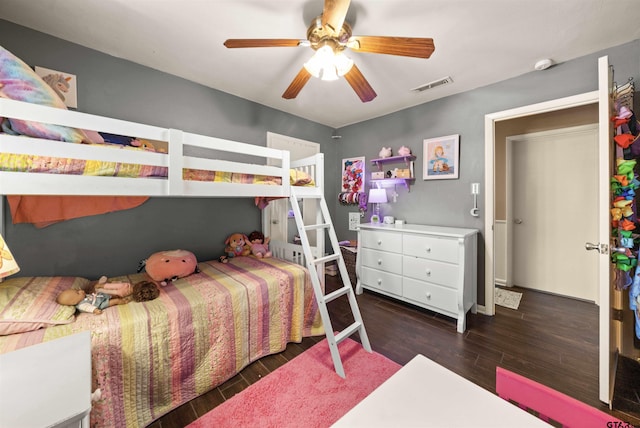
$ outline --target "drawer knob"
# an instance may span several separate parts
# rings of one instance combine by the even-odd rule
[[[426,250],[427,253],[430,253],[431,252],[431,248],[429,247],[427,247]]]
[[[426,270],[426,275],[429,276],[431,276],[431,270],[429,269]]]
[[[378,259],[377,263],[379,264],[377,265],[382,265],[382,260],[380,259]]]
[[[380,241],[379,239],[377,242],[378,245],[381,245],[382,243],[381,239]]]
[[[378,285],[381,285],[382,281],[383,280],[379,279],[377,281]]]
[[[431,293],[429,292],[427,292],[426,295],[427,300],[430,300],[431,298]]]

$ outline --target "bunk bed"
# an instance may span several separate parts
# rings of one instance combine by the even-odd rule
[[[264,356],[282,351],[288,342],[300,342],[302,337],[324,333],[309,271],[305,267],[305,256],[298,245],[271,241],[274,258],[237,257],[224,264],[217,260],[201,261],[198,265],[200,271],[161,288],[158,299],[142,303],[132,303],[109,308],[101,315],[81,314],[51,321],[42,328],[21,332],[10,330],[0,337],[0,354],[85,330],[91,331],[92,351],[92,391],[100,390],[101,397],[92,403],[91,426],[144,426],[178,406],[210,390],[233,376],[250,363]],[[121,145],[99,144],[80,144],[0,133],[0,195],[80,195],[167,197],[260,197],[262,202],[295,194],[301,197],[323,195],[323,154],[293,162],[286,151],[55,108],[0,98],[0,117],[128,136],[164,144],[166,153],[125,149]],[[42,314],[45,309],[32,306],[38,304],[55,305],[55,295],[65,287],[85,287],[90,279],[65,276],[62,271],[59,277],[14,277],[0,283],[0,290],[13,290],[13,298],[27,292],[32,293],[31,306],[25,312]],[[102,168],[88,168],[92,171],[107,171],[106,176],[84,174],[88,162],[101,162]],[[143,272],[112,279],[134,283],[145,278]],[[82,165],[80,172],[58,167],[75,163]],[[323,240],[315,245],[314,253],[324,254]],[[151,174],[121,174],[146,168]],[[52,168],[34,168],[34,164],[59,166]],[[0,306],[0,317],[10,309]],[[53,312],[60,316],[60,308],[52,308]],[[262,163],[246,163],[260,158]],[[130,165],[146,165],[136,169]]]

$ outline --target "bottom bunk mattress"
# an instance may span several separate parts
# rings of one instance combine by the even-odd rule
[[[56,307],[55,298],[61,290],[69,287],[80,288],[87,286],[89,281],[82,278],[14,278],[0,284],[0,332],[0,354],[84,330],[91,330],[93,390],[100,388],[101,398],[92,403],[91,426],[144,426],[178,406],[210,390],[233,376],[250,363],[264,356],[284,350],[288,342],[300,342],[304,336],[324,334],[308,271],[300,265],[274,258],[237,257],[224,264],[217,261],[199,262],[200,272],[178,280],[162,288],[157,299],[141,303],[134,302],[109,308],[100,315],[82,313],[64,312],[64,307]],[[112,279],[136,282],[147,279],[145,274],[134,274]],[[31,319],[17,320],[18,314]],[[17,333],[21,329],[30,331]]]

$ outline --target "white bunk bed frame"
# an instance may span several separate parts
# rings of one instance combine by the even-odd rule
[[[168,153],[126,150],[116,146],[75,144],[0,133],[0,152],[9,153],[139,164],[169,168],[167,178],[131,178],[0,171],[0,195],[91,195],[177,197],[286,197],[290,200],[302,245],[271,241],[270,248],[277,257],[308,267],[336,372],[341,376],[345,376],[337,344],[353,334],[358,332],[364,349],[372,351],[324,197],[324,157],[322,153],[292,162],[288,151],[184,132],[180,130],[159,127],[0,98],[0,117],[52,124],[168,143]],[[280,177],[281,185],[249,184],[183,180],[183,168]],[[355,322],[342,331],[334,334],[326,304],[334,299],[347,295]],[[343,283],[343,287],[324,295],[324,265],[336,260]],[[305,223],[298,202],[306,197],[318,202],[317,216],[310,225]],[[290,168],[303,171],[313,178],[315,186],[290,186]],[[227,160],[214,159],[216,155],[235,159],[249,156],[262,158],[279,166],[263,165]],[[4,227],[4,198],[0,198],[0,234]],[[325,232],[329,236],[333,252],[325,256]],[[316,246],[311,248],[307,234],[313,230],[316,234]]]

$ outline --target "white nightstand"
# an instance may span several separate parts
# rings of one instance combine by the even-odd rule
[[[91,350],[90,333],[86,331],[77,334],[23,348],[12,352],[0,355],[0,427],[58,427],[89,427],[89,415],[91,408]]]

